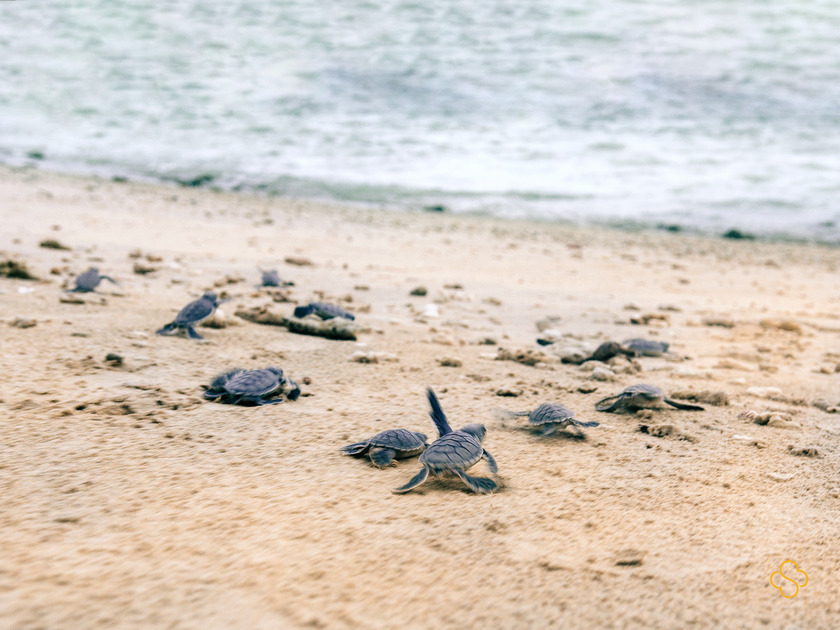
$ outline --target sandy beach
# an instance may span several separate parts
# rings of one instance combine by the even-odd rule
[[[840,626],[840,416],[833,407],[840,403],[840,250],[814,246],[711,239],[671,233],[630,233],[551,224],[335,206],[0,167],[0,261],[22,261],[40,281],[0,277],[3,387],[0,402],[0,627],[5,628],[833,628]],[[475,496],[457,479],[432,480],[407,495],[391,494],[421,468],[415,457],[383,470],[339,453],[342,446],[400,426],[434,436],[424,389],[433,387],[454,427],[475,421],[487,425],[486,447],[498,461],[500,492]],[[281,366],[304,390],[298,401],[253,408],[204,401],[204,387],[224,369]],[[234,313],[262,306],[282,316],[315,299],[336,303],[356,314],[357,341],[334,341],[243,320]],[[594,402],[639,382],[656,385],[675,398],[699,400],[704,412],[660,411],[620,415],[595,412]],[[220,328],[199,328],[207,343],[153,334],[190,301],[212,288],[226,296]],[[636,337],[667,341],[674,356],[615,360],[606,366],[562,364],[563,352]],[[500,411],[525,411],[548,401],[560,402],[600,427],[542,437]],[[62,288],[92,265],[117,280],[71,302]],[[769,579],[785,560],[794,560],[809,579],[795,597],[785,598]],[[294,286],[275,291],[258,290],[259,268],[274,268]],[[556,343],[542,347],[535,340],[548,333]],[[51,238],[70,249],[40,247]],[[490,476],[484,461],[471,474]]]

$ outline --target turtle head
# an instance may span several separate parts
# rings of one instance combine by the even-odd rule
[[[218,298],[215,292],[209,291],[203,294],[201,298],[203,300],[211,302],[216,306],[218,306],[219,302]]]
[[[485,437],[486,431],[484,425],[476,423],[469,423],[460,429],[460,431],[470,434],[474,437],[481,443]]]
[[[301,318],[305,317],[314,311],[314,307],[310,305],[304,306],[299,306],[295,308],[294,313],[295,318]]]

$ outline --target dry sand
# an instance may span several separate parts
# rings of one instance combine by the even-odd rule
[[[0,404],[0,628],[200,628],[389,627],[840,628],[840,416],[811,405],[820,396],[838,404],[840,252],[828,248],[711,240],[671,234],[635,234],[543,224],[339,208],[247,196],[0,169],[1,257],[25,261],[43,282],[0,278],[3,389]],[[415,458],[383,471],[338,453],[341,446],[395,426],[432,433],[424,387],[434,386],[453,425],[482,421],[489,428],[485,444],[499,462],[500,493],[474,496],[457,480],[433,480],[404,497],[390,493],[420,469]],[[257,266],[274,267],[295,284],[287,294],[300,304],[320,296],[345,305],[368,330],[352,343],[302,336],[231,317],[237,308],[269,304],[280,314],[294,308],[255,290]],[[202,387],[224,368],[275,365],[309,384],[297,402],[248,409],[202,401]],[[640,373],[620,364],[614,381],[596,381],[580,367],[559,363],[554,347],[641,336],[668,341],[684,361],[639,358]],[[730,404],[692,413],[666,409],[649,417],[595,413],[594,401],[636,383],[726,393]],[[233,300],[222,308],[236,326],[200,330],[209,343],[154,335],[181,307],[216,282]],[[544,401],[560,401],[602,425],[576,440],[567,432],[540,439],[518,422],[500,420],[497,409],[530,410]],[[537,322],[549,317],[568,338],[545,350],[545,361],[535,366],[493,359],[499,349],[537,351]],[[93,264],[120,281],[77,304],[60,302],[63,283]],[[785,600],[769,579],[786,558],[798,562],[810,579],[795,598]],[[738,415],[746,410],[785,412],[765,427]],[[378,364],[353,361],[359,352],[383,353]],[[39,248],[44,238],[59,239],[70,251]],[[416,315],[434,302],[441,316],[420,321]],[[628,322],[647,313],[667,316],[643,326]],[[143,276],[132,272],[137,260],[160,270]],[[816,447],[822,457],[796,456],[802,447]],[[311,267],[283,263],[293,256],[309,258]],[[35,319],[33,327],[9,326],[17,318]],[[124,356],[122,366],[105,362],[111,352]],[[419,284],[429,289],[426,297],[408,295]],[[473,474],[489,474],[483,461]]]

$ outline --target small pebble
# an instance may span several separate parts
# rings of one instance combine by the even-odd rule
[[[426,287],[422,286],[418,286],[408,293],[413,296],[423,296],[427,295],[427,291]]]
[[[30,328],[36,326],[37,322],[33,319],[29,318],[16,317],[10,324],[11,326],[21,328]]]

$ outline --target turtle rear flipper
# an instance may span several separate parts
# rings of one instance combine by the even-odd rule
[[[396,453],[395,449],[380,447],[374,447],[370,449],[369,455],[373,464],[380,468],[384,468],[393,464]]]
[[[156,334],[163,335],[167,335],[172,334],[176,327],[175,323],[170,323],[156,331]]]
[[[595,408],[597,411],[608,412],[612,412],[619,408],[619,407],[625,398],[625,393],[623,393],[605,398],[595,403]]]
[[[669,398],[664,398],[664,402],[671,406],[681,410],[694,411],[703,411],[706,409],[698,405],[695,405],[677,402]]]
[[[424,466],[420,472],[411,479],[408,483],[401,487],[393,490],[394,493],[400,494],[405,493],[422,484],[427,480],[429,473],[428,468]]]
[[[187,324],[185,327],[188,337],[195,340],[201,340],[205,338],[199,334],[198,334],[193,325]]]
[[[364,454],[367,450],[369,446],[369,442],[359,442],[341,448],[341,452],[346,455],[353,456],[359,456]]]
[[[485,449],[483,452],[483,456],[487,462],[489,468],[492,473],[498,473],[498,466],[494,457]]]
[[[473,492],[480,494],[485,494],[493,492],[498,489],[498,485],[494,480],[486,478],[474,477],[467,475],[464,471],[456,469],[452,469],[452,473],[459,477]]]

